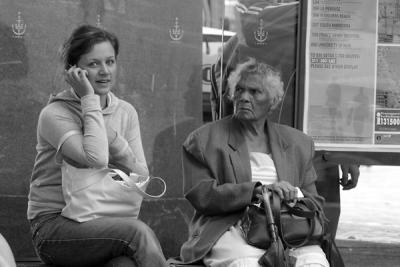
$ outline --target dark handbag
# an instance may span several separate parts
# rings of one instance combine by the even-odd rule
[[[266,218],[264,208],[259,204],[253,204],[248,206],[247,206],[246,210],[242,219],[241,226],[242,231],[248,244],[263,249],[267,249],[271,244],[272,240],[266,228]]]
[[[319,210],[315,202],[309,198],[302,198],[298,199],[293,207],[285,201],[281,202],[279,196],[273,192],[270,200],[275,220],[279,233],[279,235],[285,247],[294,248],[314,244],[320,244],[321,241],[325,234],[325,222],[324,217]],[[263,205],[249,205],[244,214],[241,225],[245,238],[250,245],[267,250],[271,243],[271,238],[266,228],[266,219]]]

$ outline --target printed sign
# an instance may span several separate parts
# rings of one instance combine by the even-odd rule
[[[387,18],[389,7],[395,10],[397,1],[359,0],[346,1],[328,0],[313,0],[308,2],[307,19],[305,97],[304,124],[304,131],[315,139],[317,149],[335,150],[384,151],[400,150],[400,88],[400,82],[397,77],[400,77],[400,30],[387,31],[388,23],[384,24],[382,20]],[[391,28],[400,28],[399,18],[392,18],[391,23]],[[388,12],[385,16],[381,10]]]

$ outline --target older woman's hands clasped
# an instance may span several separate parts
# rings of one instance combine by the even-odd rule
[[[270,189],[270,190],[275,191],[282,200],[291,201],[293,201],[298,198],[298,189],[286,181],[279,181],[272,184],[266,186]],[[254,190],[254,196],[259,199],[262,199],[262,185],[258,185]]]

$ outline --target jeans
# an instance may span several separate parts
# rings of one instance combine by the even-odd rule
[[[60,266],[107,266],[164,267],[168,266],[164,257],[159,243],[153,231],[144,223],[136,218],[128,217],[105,217],[81,223],[68,219],[58,214],[50,214],[48,215],[43,215],[31,221],[32,239],[37,252],[42,261],[48,264]]]

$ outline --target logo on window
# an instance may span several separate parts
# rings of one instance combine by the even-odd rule
[[[179,20],[176,16],[174,25],[169,29],[170,38],[174,41],[178,41],[182,39],[184,32],[182,28],[179,23]]]
[[[24,22],[22,18],[20,10],[19,12],[18,10],[16,22],[15,24],[12,24],[12,30],[14,34],[14,37],[18,38],[22,38],[25,33],[26,29],[26,24],[24,24]]]
[[[97,17],[96,23],[96,27],[101,28],[103,28],[102,23],[102,19],[100,14],[98,14]]]
[[[259,22],[258,26],[256,31],[254,31],[254,37],[257,42],[257,44],[264,44],[265,42],[268,38],[268,32],[264,30],[264,23],[263,19],[260,19]]]

